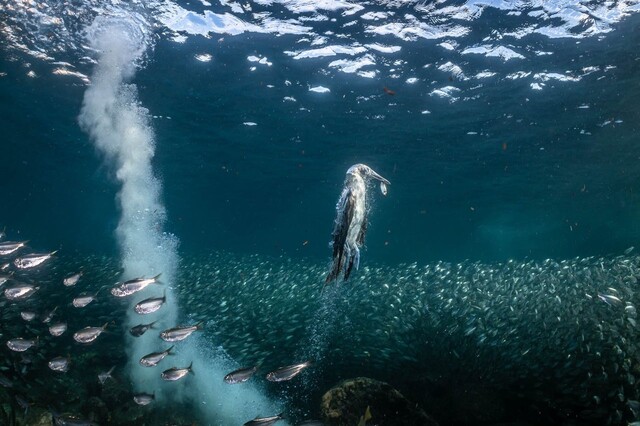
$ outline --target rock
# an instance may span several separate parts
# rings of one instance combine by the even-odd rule
[[[31,407],[28,411],[26,418],[25,416],[24,424],[31,426],[53,426],[53,418],[51,413],[47,410],[42,408],[36,407]]]
[[[431,418],[419,407],[405,398],[402,394],[386,383],[363,377],[344,381],[328,391],[322,396],[321,415],[324,421],[330,425],[346,425],[351,426],[358,425],[360,419],[365,413],[368,406],[372,417],[366,424],[382,426],[386,425],[423,426],[437,426],[437,422]]]

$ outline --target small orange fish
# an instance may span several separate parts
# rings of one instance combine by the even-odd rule
[[[383,87],[384,92],[389,95],[393,96],[397,93],[396,92],[386,87]]]

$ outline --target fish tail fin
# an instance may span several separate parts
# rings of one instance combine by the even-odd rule
[[[175,346],[176,345],[172,345],[167,351],[167,354],[170,355],[174,355],[176,354],[171,352],[171,351]]]
[[[159,279],[162,274],[163,273],[160,273],[158,274],[152,278],[153,282],[155,283],[159,283]]]
[[[283,412],[277,415],[277,417],[281,419],[285,419],[286,417],[285,418],[285,413]]]
[[[193,360],[188,367],[189,372],[194,375],[195,375],[195,374],[192,368],[193,362]]]
[[[152,329],[156,329],[153,326],[159,321],[157,320],[149,324],[149,328]]]
[[[196,329],[198,330],[202,330],[203,328],[203,326],[205,322],[205,320],[201,320],[195,324]]]

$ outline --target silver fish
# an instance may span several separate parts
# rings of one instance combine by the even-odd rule
[[[228,374],[224,377],[224,381],[229,384],[235,384],[244,382],[250,379],[255,373],[258,369],[258,365],[253,367],[243,368],[235,370]]]
[[[61,357],[56,357],[49,361],[48,365],[51,370],[59,372],[67,372],[69,367],[70,360],[69,358]]]
[[[96,300],[96,295],[85,295],[74,298],[72,302],[72,305],[77,308],[81,308],[85,307],[89,304]]]
[[[154,277],[150,278],[138,278],[124,282],[111,289],[112,296],[121,297],[125,297],[133,294],[142,290],[148,286],[148,285],[158,283],[159,278],[162,274],[159,274]]]
[[[10,274],[6,275],[2,274],[4,275],[0,275],[0,286],[1,286],[7,282],[12,278],[12,275]]]
[[[6,388],[10,388],[13,387],[13,382],[8,378],[4,375],[0,373],[0,386],[2,386]]]
[[[3,263],[5,264],[0,264],[0,271],[6,271],[10,268],[11,264],[9,263]]]
[[[181,326],[165,330],[160,333],[160,337],[164,340],[168,342],[172,342],[181,341],[185,339],[189,336],[194,332],[201,329],[203,322],[200,322],[196,324],[191,326]]]
[[[101,327],[93,327],[89,326],[84,328],[77,332],[73,336],[74,340],[80,343],[90,343],[96,340],[99,335],[106,329],[108,323],[106,323]]]
[[[61,414],[53,413],[54,424],[57,426],[93,426],[97,424],[95,423],[84,419],[78,416],[70,414]]]
[[[23,320],[27,321],[31,321],[35,318],[36,314],[34,312],[28,311],[22,311],[20,314]]]
[[[18,352],[23,352],[27,350],[38,343],[38,338],[34,339],[15,338],[10,340],[6,343],[8,348],[13,351]]]
[[[165,303],[166,299],[166,293],[160,298],[158,297],[145,299],[137,304],[134,309],[136,313],[141,314],[147,314],[155,312]]]
[[[67,324],[65,323],[55,323],[57,324],[52,324],[49,328],[49,332],[52,336],[57,337],[62,335],[67,329]]]
[[[143,335],[147,330],[151,329],[156,322],[155,320],[154,322],[147,324],[140,324],[136,326],[133,327],[129,330],[131,335],[135,337],[139,337]]]
[[[144,406],[150,404],[155,398],[155,394],[140,393],[133,396],[134,402],[139,405]]]
[[[380,187],[381,193],[385,196],[387,195],[388,191],[386,183],[384,181],[380,181]]]
[[[298,375],[304,369],[310,366],[312,363],[311,361],[307,361],[302,363],[279,368],[276,370],[267,374],[266,379],[273,382],[287,381]]]
[[[52,252],[44,254],[33,254],[27,255],[14,259],[13,263],[16,268],[21,269],[28,269],[36,267],[40,265],[52,257],[58,250]]]
[[[104,384],[108,379],[112,379],[113,381],[112,373],[115,368],[115,366],[112,366],[108,371],[99,373],[98,375],[98,379],[101,384]]]
[[[51,322],[55,313],[57,309],[57,305],[55,308],[48,312],[43,316],[42,322],[46,324],[50,322]]]
[[[164,351],[151,353],[142,357],[139,362],[143,366],[148,367],[152,367],[157,365],[161,361],[168,355],[173,355],[170,351],[175,347],[171,345],[171,347]]]
[[[256,418],[247,422],[242,425],[244,426],[269,426],[280,420],[284,419],[284,413],[282,413],[275,416],[268,417]]]
[[[13,301],[18,300],[23,300],[29,297],[35,293],[39,288],[32,285],[22,283],[24,284],[19,284],[10,288],[5,288],[4,293],[6,298]]]
[[[79,281],[83,274],[83,272],[81,271],[77,273],[63,279],[63,282],[64,286],[75,286]]]
[[[186,368],[180,368],[174,367],[166,370],[161,373],[162,379],[169,381],[176,381],[184,377],[190,372],[194,375],[192,368],[192,363]]]
[[[0,255],[4,256],[7,255],[11,254],[15,252],[21,248],[25,247],[28,241],[24,241],[22,242],[8,242],[0,243]]]

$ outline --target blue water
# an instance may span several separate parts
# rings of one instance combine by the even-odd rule
[[[329,265],[329,240],[346,170],[355,163],[366,163],[392,182],[386,198],[372,188],[370,220],[361,267],[395,266],[415,262],[497,262],[619,255],[640,240],[638,182],[640,99],[639,16],[637,3],[491,2],[364,2],[361,10],[346,1],[313,6],[300,2],[263,2],[253,4],[160,2],[147,6],[143,16],[154,24],[146,53],[131,81],[137,88],[138,104],[147,109],[156,150],[151,165],[161,184],[161,200],[168,214],[162,230],[175,235],[180,258],[215,252],[285,258]],[[42,7],[42,14],[60,14],[63,24],[48,25],[40,15],[10,2],[1,2],[0,23],[6,26],[0,47],[0,122],[4,131],[0,145],[0,224],[14,240],[29,239],[34,250],[119,256],[122,252],[115,230],[122,214],[118,201],[119,183],[112,168],[77,121],[88,84],[77,76],[55,74],[61,67],[91,78],[97,53],[85,47],[83,32],[95,16],[115,14],[114,8],[76,4],[80,11],[74,19],[63,1]],[[356,69],[375,72],[371,75],[340,71],[341,61],[368,60],[374,63]],[[484,46],[503,46],[510,58],[466,51]],[[311,51],[333,45],[335,53],[315,57]],[[370,46],[374,43],[401,48],[387,54]],[[242,34],[228,17],[232,15],[248,26]],[[330,89],[326,94],[308,90],[318,85]],[[386,15],[373,20],[363,15],[374,12]],[[286,23],[311,29],[287,30]],[[182,21],[178,9],[192,12]],[[213,55],[207,62],[197,59],[202,54]],[[384,28],[402,21],[402,27]],[[268,28],[267,17],[277,23]]]
[[[562,69],[588,55],[590,66],[616,65],[599,82],[594,74],[577,83],[557,83],[537,93],[520,81],[489,82],[473,92],[479,99],[453,103],[427,97],[423,82],[412,86],[388,79],[371,80],[348,76],[331,76],[332,93],[322,96],[307,92],[306,87],[284,87],[284,80],[305,81],[311,67],[303,62],[249,72],[245,57],[233,53],[261,40],[247,35],[224,40],[213,62],[203,64],[191,58],[211,41],[197,39],[176,47],[174,43],[159,41],[148,64],[136,77],[142,104],[160,118],[153,121],[158,146],[155,166],[164,181],[164,196],[169,214],[169,229],[179,235],[186,251],[218,248],[247,253],[284,253],[294,256],[325,257],[335,201],[346,169],[355,162],[366,162],[392,181],[390,198],[376,202],[366,257],[378,261],[487,259],[565,257],[618,251],[634,244],[638,235],[635,214],[638,151],[633,142],[637,119],[634,48],[638,36],[632,32],[633,24],[628,23],[604,41],[556,42],[553,48],[565,53],[547,56],[534,66]],[[2,116],[6,132],[3,150],[5,177],[0,184],[8,208],[3,209],[3,222],[14,229],[39,235],[44,244],[110,250],[115,216],[114,187],[93,148],[75,122],[84,87],[66,78],[44,76],[35,80],[20,76],[21,66],[5,57],[2,66],[9,74],[2,79]],[[401,58],[418,64],[440,60],[427,50],[403,53]],[[280,49],[270,43],[259,50],[269,57]],[[291,106],[281,100],[284,95],[301,99]],[[381,89],[390,85],[398,94],[388,97]],[[619,125],[597,126],[610,119],[624,121]],[[482,61],[470,61],[469,67],[484,68]],[[255,128],[241,125],[245,120],[259,123]],[[440,84],[448,83],[447,74],[439,73]],[[357,96],[375,97],[359,104]],[[315,70],[317,80],[327,79]],[[312,111],[297,111],[301,105]]]

